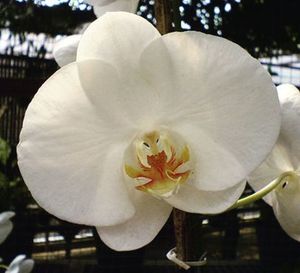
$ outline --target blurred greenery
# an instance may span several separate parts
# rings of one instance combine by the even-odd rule
[[[0,211],[11,210],[16,211],[20,209],[25,208],[28,204],[33,203],[31,196],[22,178],[18,169],[16,156],[15,155],[15,151],[4,139],[0,138]]]
[[[0,138],[0,163],[4,165],[6,165],[8,160],[11,153],[11,148],[8,143],[4,140]]]
[[[35,4],[33,0],[29,0],[25,2],[18,2],[14,0],[2,0],[0,3],[0,28],[8,28],[13,33],[45,33],[53,37],[59,34],[72,34],[74,30],[82,24],[92,21],[96,18],[92,10],[85,10],[73,9],[68,3],[64,3],[51,7],[44,6]]]

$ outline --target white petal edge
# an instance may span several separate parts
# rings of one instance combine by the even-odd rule
[[[84,1],[90,5],[95,6],[101,6],[109,4],[116,1],[117,0],[86,0]]]
[[[17,273],[29,273],[33,270],[34,264],[34,260],[30,259],[27,259],[23,261],[20,267],[20,272]]]
[[[230,208],[239,198],[242,194],[245,188],[246,182],[244,181],[231,188],[221,191],[210,191],[212,192],[205,191],[201,191],[192,186],[188,184],[185,184],[181,186],[177,194],[176,194],[164,200],[174,207],[181,210],[192,213],[209,214],[215,214],[223,212]]]
[[[54,45],[53,51],[53,55],[55,60],[60,67],[62,67],[76,60],[77,49],[82,35],[80,34],[76,34],[78,35],[73,35],[63,38]]]
[[[17,148],[18,156],[18,163],[24,180],[36,201],[46,210],[60,218],[71,222],[89,225],[110,225],[122,223],[134,216],[135,210],[129,196],[130,192],[123,180],[122,164],[124,149],[129,142],[120,127],[116,125],[108,115],[95,107],[82,89],[78,77],[78,69],[75,62],[62,68],[44,83],[30,104],[26,112],[19,144]]]
[[[172,210],[172,207],[163,201],[141,192],[138,192],[135,197],[136,213],[133,218],[122,224],[109,227],[96,227],[100,237],[106,245],[115,250],[122,251],[134,250],[142,247],[149,243],[154,239],[166,222]]]
[[[300,186],[298,180],[295,185],[288,184],[284,189],[280,188],[276,193],[276,197],[273,201],[273,210],[275,215],[281,226],[287,234],[295,240],[300,241],[300,208],[299,204],[300,194]]]
[[[282,104],[290,100],[294,100],[295,98],[295,97],[299,96],[299,91],[294,85],[290,84],[282,84],[278,86],[277,85],[277,90],[279,99],[281,103]]]
[[[196,187],[201,190],[210,191],[217,191],[232,187],[241,181],[263,161],[272,148],[278,136],[280,124],[280,111],[278,97],[270,76],[260,64],[243,49],[237,45],[225,39],[196,32],[185,32],[183,33],[171,33],[153,41],[142,54],[140,64],[140,70],[145,79],[152,84],[159,90],[162,103],[165,103],[165,124],[184,137],[194,151],[197,158],[198,165],[195,169]],[[207,142],[200,141],[205,138]]]
[[[248,177],[249,183],[256,192],[278,177],[284,172],[293,171],[300,169],[300,159],[299,155],[300,147],[300,143],[299,139],[300,133],[300,126],[299,122],[300,114],[300,95],[298,89],[292,85],[288,84],[284,84],[277,87],[277,90],[281,106],[282,120],[280,134],[274,148],[266,160]],[[265,196],[264,199],[270,206],[274,203],[278,208],[276,197],[272,191],[271,193]]]
[[[282,118],[281,130],[279,138],[288,152],[289,158],[292,163],[294,170],[300,169],[300,121],[300,94],[297,88],[292,85],[285,84],[279,86],[277,88],[281,106]]]
[[[6,211],[1,213],[0,214],[0,225],[7,222],[9,220],[13,217],[15,216],[15,212],[11,211]]]
[[[84,33],[78,47],[77,57],[77,61],[92,59],[102,60],[114,66],[119,71],[126,71],[130,68],[136,70],[136,66],[139,56],[147,45],[152,41],[160,36],[160,35],[154,26],[140,16],[124,12],[110,12],[112,13],[107,13],[92,23],[90,25]]]
[[[7,273],[19,273],[20,271],[20,266],[22,262],[26,259],[26,256],[24,255],[18,255],[18,256],[14,258],[12,262],[9,264],[8,269],[4,272]]]
[[[139,1],[140,0],[116,0],[114,1],[109,1],[108,3],[100,5],[94,5],[93,9],[95,14],[98,18],[102,16],[107,12],[121,11],[133,13],[136,13]]]
[[[11,211],[7,211],[0,214],[0,244],[3,243],[11,232],[13,228],[13,225],[11,221],[10,220],[14,215],[15,217],[15,213]]]
[[[293,167],[292,163],[290,159],[289,151],[285,148],[284,143],[282,143],[280,136],[278,140],[272,151],[266,160],[255,170],[249,175],[247,179],[250,185],[254,191],[258,191],[276,179],[282,174],[289,171],[293,171]],[[268,204],[272,206],[274,198],[276,198],[272,191],[263,198]]]
[[[26,259],[26,256],[24,255],[18,255],[11,263],[5,273],[30,273],[32,270],[34,266],[34,261],[31,259]]]
[[[13,226],[12,222],[9,221],[3,224],[0,224],[0,244],[2,244],[6,239],[11,232],[13,228]]]

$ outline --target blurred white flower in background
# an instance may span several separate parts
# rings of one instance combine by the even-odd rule
[[[76,35],[71,35],[63,38],[55,44],[53,51],[53,55],[55,60],[60,67],[64,67],[63,66],[75,61],[76,59],[76,54],[79,43],[80,40],[82,35],[80,34],[74,34]]]
[[[22,175],[33,196],[39,204],[51,213],[68,221],[96,226],[100,236],[107,245],[116,250],[130,250],[144,246],[154,238],[168,219],[173,207],[192,213],[218,213],[227,209],[240,197],[245,185],[244,178],[260,164],[271,150],[278,136],[280,125],[280,109],[276,90],[269,75],[260,64],[239,46],[225,39],[197,32],[172,33],[162,36],[146,19],[129,13],[108,13],[92,23],[84,33],[79,44],[76,61],[63,67],[44,83],[27,109],[18,147],[18,160]]]
[[[296,240],[300,241],[300,154],[300,95],[298,89],[292,85],[288,84],[282,84],[277,89],[281,106],[282,120],[280,134],[276,144],[272,152],[265,162],[249,176],[249,183],[254,190],[259,190],[286,172],[287,176],[277,188],[264,197],[265,202],[272,206],[274,213],[280,224],[287,234]]]
[[[63,38],[54,45],[53,54],[54,59],[60,67],[75,61],[76,59],[76,55],[78,46],[81,36],[82,32],[86,29],[86,26],[82,29],[76,34],[68,36]],[[136,13],[139,2],[139,0],[86,0],[87,3],[93,6],[94,12],[98,18],[108,12],[124,11],[127,12]]]
[[[6,270],[5,273],[30,273],[32,270],[34,266],[34,261],[31,259],[26,259],[26,256],[24,255],[18,255],[10,264]]]
[[[103,16],[106,12],[123,11],[132,13],[136,13],[139,2],[139,0],[86,0],[87,3],[93,6],[94,13],[95,13],[97,17]]]
[[[15,213],[11,211],[5,211],[7,212],[2,212],[0,215],[0,244],[3,243],[12,230],[13,229],[13,225],[10,219],[14,216],[15,216]]]

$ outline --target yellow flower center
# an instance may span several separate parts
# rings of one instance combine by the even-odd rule
[[[135,189],[147,192],[157,197],[162,197],[166,198],[177,192],[181,184],[187,181],[192,172],[191,167],[191,163],[189,147],[184,142],[180,136],[174,134],[170,135],[169,133],[164,131],[161,132],[153,131],[139,136],[135,139],[130,147],[126,152],[124,168],[125,173],[135,184]]]

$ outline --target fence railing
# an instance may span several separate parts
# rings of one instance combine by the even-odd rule
[[[47,78],[57,70],[57,65],[54,60],[50,60],[13,56],[0,55],[0,109],[4,110],[0,120],[0,136],[6,140],[12,145],[16,145],[18,143],[19,135],[22,125],[22,123],[26,108],[30,100],[44,81]]]

